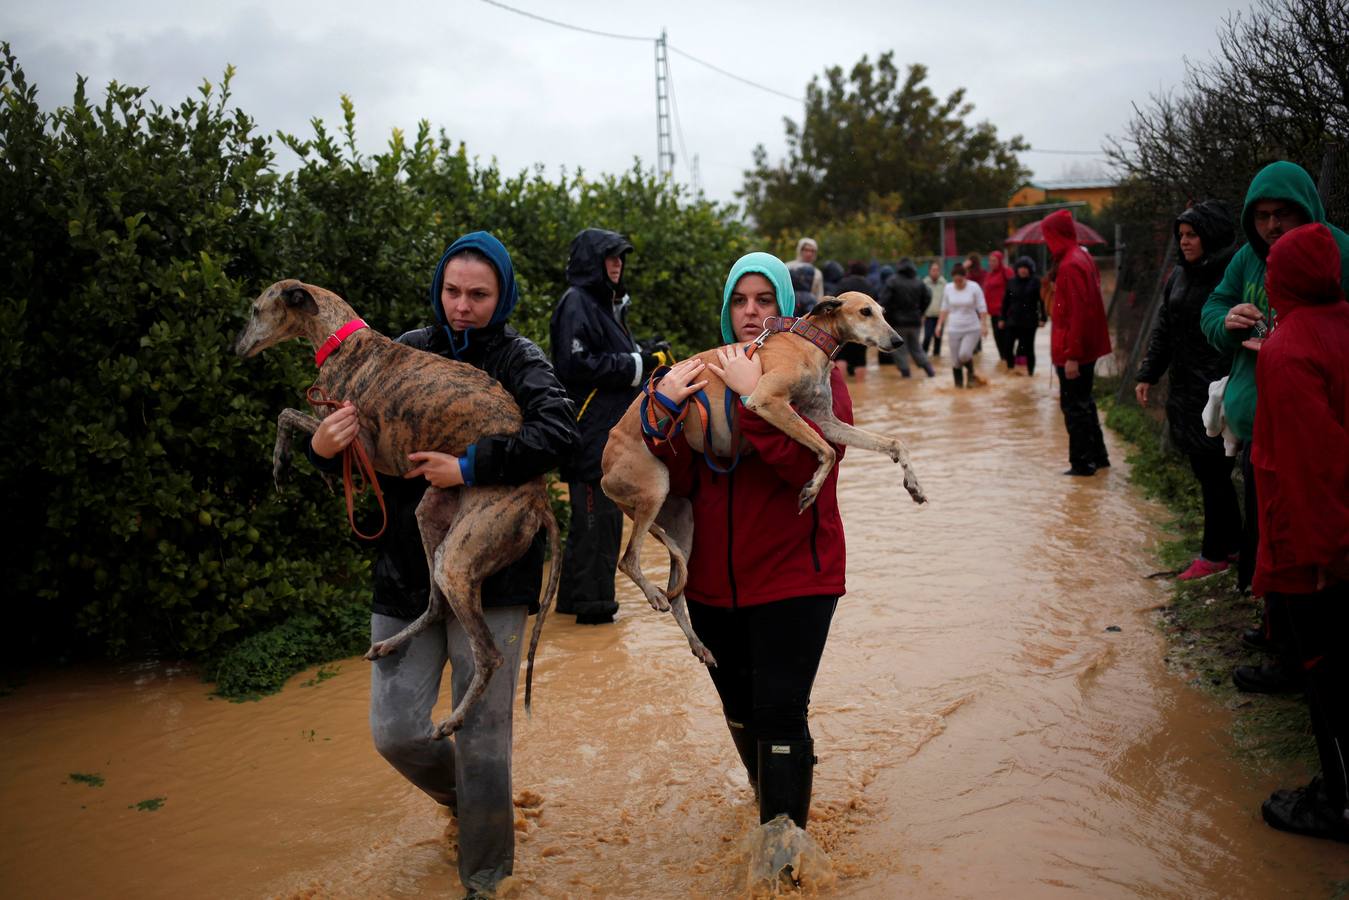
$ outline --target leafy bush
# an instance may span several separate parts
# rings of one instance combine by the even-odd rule
[[[335,139],[317,119],[311,138],[279,137],[302,157],[296,172],[277,173],[271,140],[229,102],[229,76],[172,108],[147,102],[141,89],[111,83],[101,104],[91,102],[81,79],[71,103],[46,114],[7,44],[0,46],[0,196],[5,263],[0,273],[0,393],[0,490],[13,522],[1,573],[18,614],[19,652],[57,659],[77,654],[212,656],[212,671],[231,684],[271,683],[300,664],[360,649],[346,618],[367,602],[369,561],[318,478],[300,477],[280,496],[271,483],[270,463],[276,413],[298,403],[312,375],[312,359],[298,347],[281,348],[243,362],[231,350],[252,298],[273,281],[292,275],[337,290],[386,334],[427,323],[428,279],[443,247],[461,232],[488,227],[512,249],[525,295],[514,321],[545,347],[552,304],[561,293],[569,239],[588,224],[624,231],[636,246],[630,273],[636,331],[663,333],[684,351],[713,344],[723,275],[751,239],[725,207],[691,199],[639,169],[593,181],[576,174],[548,181],[539,170],[506,177],[422,123],[410,145],[395,131],[386,151],[366,158],[355,150],[355,110],[344,101],[344,125]],[[224,661],[232,644],[245,661]],[[256,662],[275,652],[275,665]]]

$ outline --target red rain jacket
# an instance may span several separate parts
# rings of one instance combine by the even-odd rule
[[[1098,270],[1089,255],[1078,245],[1071,213],[1065,209],[1050,214],[1042,221],[1042,232],[1048,247],[1057,264],[1054,286],[1052,317],[1051,354],[1053,366],[1063,366],[1070,360],[1080,363],[1091,362],[1111,352],[1111,344],[1107,326]]]
[[[983,291],[990,316],[1001,316],[1004,297],[1008,281],[1015,275],[1014,271],[1003,263],[1003,256],[1001,252],[995,250],[990,256],[990,267],[981,287]]]
[[[1349,550],[1349,307],[1342,290],[1340,252],[1332,233],[1322,224],[1308,224],[1286,233],[1269,249],[1265,288],[1271,305],[1278,310],[1276,324],[1257,355],[1256,375],[1257,397],[1252,450],[1258,499],[1260,539],[1253,585],[1255,593],[1315,593],[1318,569]]]
[[[754,449],[728,474],[714,473],[689,447],[682,430],[673,440],[656,446],[646,437],[647,445],[670,469],[671,493],[691,499],[695,526],[686,593],[689,599],[715,607],[753,606],[796,597],[816,595],[839,596],[845,592],[845,550],[843,529],[836,498],[838,464],[830,471],[814,505],[798,514],[798,494],[819,464],[814,454],[748,409],[740,407],[740,429]],[[835,368],[830,375],[835,417],[846,423],[853,423],[851,400],[842,377]],[[845,448],[834,444],[840,463]],[[692,413],[685,424],[698,422]],[[806,423],[819,433],[820,429],[807,419]]]

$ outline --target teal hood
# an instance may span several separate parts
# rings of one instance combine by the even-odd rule
[[[752,252],[740,258],[732,267],[725,283],[721,313],[721,329],[724,340],[728,343],[735,343],[736,337],[731,326],[729,305],[733,288],[745,274],[756,273],[764,275],[774,287],[779,311],[782,316],[793,316],[795,308],[795,296],[788,268],[780,259],[766,252]]]
[[[1262,200],[1287,200],[1300,205],[1312,223],[1326,223],[1324,209],[1315,185],[1310,175],[1300,165],[1286,161],[1279,161],[1267,165],[1257,173],[1251,182],[1244,203],[1241,221],[1243,231],[1254,252],[1263,260],[1270,248],[1255,229],[1253,219],[1255,203]]]

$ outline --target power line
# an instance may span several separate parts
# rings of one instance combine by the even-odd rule
[[[785,93],[735,74],[690,54],[672,45],[668,48],[673,52],[686,58],[693,62],[706,67],[722,75],[758,89],[795,102],[805,102],[803,98]]]
[[[1102,151],[1070,150],[1048,149],[1031,148],[1019,152],[1064,155],[1078,155],[1102,157],[1107,155]]]
[[[654,41],[654,38],[596,30],[546,17],[493,0],[482,0],[490,5],[532,19],[566,29],[607,38],[630,41]],[[788,94],[730,72],[671,45],[667,45],[669,50],[729,78],[758,89],[795,102],[804,102],[803,98]]]
[[[482,0],[490,5],[536,20],[567,29],[613,39],[650,42],[653,38],[643,36],[629,35],[597,30],[575,25],[549,18],[524,10],[509,6],[496,0]]]
[[[676,135],[679,143],[681,157],[689,171],[691,181],[693,176],[691,165],[691,160],[687,151],[675,91],[673,87],[673,82],[667,58],[666,65],[666,75]]]

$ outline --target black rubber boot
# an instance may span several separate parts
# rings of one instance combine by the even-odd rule
[[[962,368],[958,367],[954,367],[952,370],[953,374],[954,382],[957,388],[964,388],[964,374]]]
[[[758,768],[760,780],[759,806],[761,824],[768,822],[778,815],[786,813],[797,826],[804,829],[807,823],[813,780],[814,757],[812,740],[797,741],[759,741],[758,746]]]
[[[757,734],[753,729],[742,723],[734,721],[727,717],[726,722],[736,750],[746,770],[749,782],[757,797],[759,792],[758,779],[758,743]]]
[[[965,364],[966,376],[966,388],[974,388],[978,382],[975,375],[973,363],[972,361]]]

